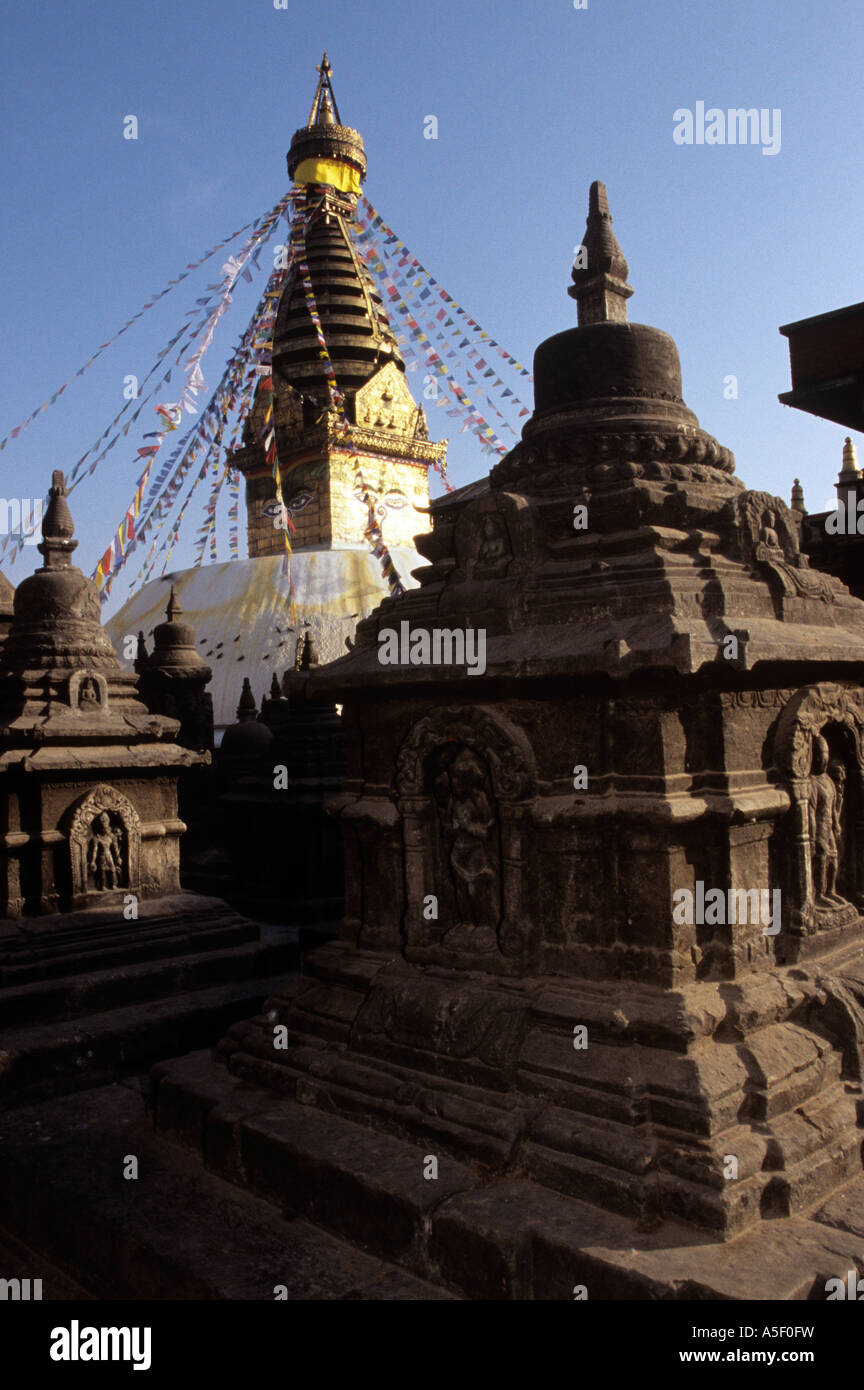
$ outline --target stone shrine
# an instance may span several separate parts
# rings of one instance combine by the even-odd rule
[[[273,993],[259,1018],[235,1025],[219,1050],[227,1075],[195,1057],[158,1071],[157,1127],[205,1153],[208,1167],[473,1297],[571,1297],[572,1281],[591,1276],[591,1296],[803,1297],[829,1261],[855,1244],[814,1207],[861,1172],[861,1090],[864,1037],[864,607],[834,578],[811,571],[786,504],[737,480],[731,453],[704,431],[683,401],[677,347],[663,331],[626,321],[628,267],[613,232],[604,185],[592,185],[586,240],[588,265],[572,271],[580,325],[540,344],[535,357],[536,409],[518,445],[477,485],[434,503],[419,589],[383,604],[359,626],[354,650],[317,673],[312,688],[344,704],[349,776],[338,805],[345,838],[347,908],[340,939],[307,956],[304,977]],[[383,641],[406,625],[411,651],[400,667],[381,663]],[[483,635],[486,669],[468,670],[455,639]],[[428,664],[436,633],[456,659]],[[795,1268],[777,1253],[792,1222]],[[722,1257],[723,1242],[738,1241],[736,1267]]]
[[[286,276],[279,298],[272,348],[273,418],[281,494],[277,499],[273,458],[265,447],[268,395],[260,389],[245,422],[242,445],[231,457],[244,480],[249,558],[194,567],[145,584],[106,623],[117,649],[141,629],[149,635],[161,618],[171,583],[197,633],[202,656],[211,664],[215,724],[220,733],[231,723],[242,678],[260,666],[268,689],[272,672],[284,670],[286,632],[310,628],[322,661],[341,655],[359,617],[368,615],[389,588],[380,557],[371,549],[370,528],[377,528],[402,588],[412,587],[419,557],[413,537],[428,525],[429,467],[446,467],[446,442],[430,441],[424,406],[412,397],[406,366],[385,309],[357,242],[356,210],[367,168],[363,135],[342,122],[325,53],[307,123],[294,132],[287,156],[288,173],[296,192],[294,232],[299,253]],[[343,397],[343,413],[336,411],[300,264],[305,264],[332,368]],[[282,502],[292,529],[290,575],[285,573]]]
[[[25,1092],[76,1085],[193,1045],[263,997],[258,975],[270,975],[276,963],[259,940],[259,930],[217,900],[184,893],[179,882],[179,840],[186,827],[178,814],[178,776],[209,761],[209,754],[178,746],[179,720],[150,712],[138,697],[136,676],[123,670],[100,624],[99,591],[71,561],[76,545],[62,472],[55,472],[42,527],[43,566],[16,587],[10,631],[0,651],[0,1000],[0,1103]],[[148,1007],[133,1017],[130,1007],[143,1002]]]
[[[809,514],[805,508],[803,492],[797,479],[792,487],[791,510],[798,528],[801,548],[816,568],[839,578],[856,597],[864,599],[864,478],[858,466],[856,450],[851,437],[847,436],[842,449],[842,464],[835,486],[837,501],[834,510]]]

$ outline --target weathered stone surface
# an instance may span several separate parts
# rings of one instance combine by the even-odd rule
[[[275,1299],[277,1286],[288,1299],[437,1299],[450,1296],[349,1246],[302,1220],[284,1221],[264,1203],[201,1171],[178,1150],[163,1151],[148,1126],[140,1093],[129,1087],[111,1086],[4,1116],[0,1122],[0,1224],[10,1228],[18,1240],[38,1238],[40,1251],[70,1273],[100,1299]],[[138,1159],[138,1178],[123,1177],[129,1154]]]
[[[297,964],[297,940],[273,929],[262,941],[259,928],[218,900],[180,891],[178,841],[186,826],[178,814],[178,777],[182,770],[199,772],[208,761],[212,728],[205,688],[208,669],[194,653],[194,634],[182,623],[175,603],[157,637],[157,660],[149,676],[174,680],[186,673],[185,733],[191,749],[174,742],[179,720],[149,710],[137,697],[138,678],[123,671],[101,625],[97,586],[70,563],[76,545],[62,474],[55,473],[40,549],[45,565],[17,587],[9,636],[0,647],[0,1107],[58,1089],[73,1089],[128,1073],[165,1055],[209,1041],[260,1001],[270,985]]]
[[[735,479],[731,454],[704,432],[683,402],[677,353],[667,334],[625,321],[626,263],[611,235],[605,190],[593,189],[587,243],[606,246],[604,270],[573,276],[581,327],[549,339],[536,353],[537,408],[518,443],[487,481],[436,503],[418,590],[383,605],[359,626],[355,650],[313,677],[321,696],[344,701],[349,777],[336,806],[345,834],[347,901],[340,942],[311,953],[303,980],[273,994],[261,1016],[234,1027],[218,1051],[235,1077],[329,1113],[326,1130],[335,1151],[358,1121],[506,1181],[519,1173],[569,1199],[588,1200],[645,1230],[667,1219],[731,1242],[768,1220],[803,1213],[860,1170],[859,1100],[864,1053],[863,904],[864,900],[864,609],[836,580],[810,571],[785,504]],[[453,635],[485,634],[484,660],[472,666]],[[284,1028],[289,1046],[273,1049],[273,1026]],[[381,659],[397,634],[398,661]]]

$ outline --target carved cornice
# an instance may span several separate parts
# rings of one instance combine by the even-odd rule
[[[511,488],[544,489],[565,481],[571,483],[573,469],[586,470],[586,480],[595,484],[623,482],[636,478],[730,483],[734,474],[734,454],[700,429],[691,433],[661,429],[609,433],[608,429],[580,433],[571,432],[565,440],[538,439],[520,443],[491,471],[490,482],[493,488]],[[563,426],[567,412],[561,412]]]

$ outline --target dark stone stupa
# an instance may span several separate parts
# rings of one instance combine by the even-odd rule
[[[184,893],[179,882],[179,843],[186,826],[178,813],[178,777],[209,762],[209,754],[179,746],[179,720],[150,711],[138,696],[138,677],[122,668],[101,626],[97,586],[71,563],[76,544],[62,474],[55,471],[42,527],[43,566],[16,588],[11,625],[0,655],[0,1109],[25,1097],[109,1077],[194,1045],[262,999],[259,973],[269,975],[257,928],[215,898]]]
[[[626,321],[627,268],[613,235],[603,185],[593,185],[585,243],[589,262],[573,274],[580,326],[542,343],[535,356],[536,409],[519,442],[488,478],[434,504],[419,589],[383,604],[359,626],[354,650],[313,677],[318,694],[342,702],[350,772],[340,803],[348,894],[341,938],[307,957],[305,977],[274,993],[259,1018],[235,1026],[222,1045],[223,1076],[200,1056],[163,1068],[157,1100],[160,1129],[207,1153],[208,1167],[475,1298],[568,1298],[579,1280],[597,1297],[800,1297],[860,1247],[832,1194],[861,1175],[861,1092],[864,1028],[864,607],[834,578],[811,571],[785,503],[736,479],[732,454],[704,431],[683,401],[677,349],[666,333]],[[484,668],[429,657],[442,630],[484,638]],[[384,643],[406,628],[415,657],[384,665]]]

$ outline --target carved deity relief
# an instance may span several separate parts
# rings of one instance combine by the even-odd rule
[[[416,433],[419,416],[419,411],[401,372],[391,363],[387,363],[357,391],[355,399],[355,418],[359,425],[394,431],[403,436],[410,436]]]
[[[791,886],[794,916],[804,934],[856,924],[864,901],[864,690],[851,683],[824,683],[802,688],[787,702],[777,723],[774,762],[787,778],[792,799],[792,873]]]
[[[104,676],[79,670],[75,672],[69,677],[67,698],[72,708],[87,714],[105,710],[107,703],[107,684]]]
[[[814,739],[810,777],[809,800],[809,831],[813,888],[816,906],[829,908],[844,904],[845,900],[836,893],[842,832],[841,818],[845,769],[838,759],[831,763],[836,781],[829,772],[829,750],[827,740],[820,735]]]
[[[756,566],[767,566],[779,582],[784,593],[791,597],[816,598],[831,602],[836,590],[829,576],[810,570],[808,557],[801,552],[797,531],[789,510],[781,499],[764,492],[747,490],[738,494],[731,504],[738,547],[742,559]]]
[[[487,513],[481,519],[481,539],[474,571],[478,577],[498,577],[505,575],[512,554],[504,524],[500,517],[493,513]]]
[[[127,862],[122,825],[118,822],[112,823],[112,816],[106,811],[102,811],[94,818],[89,830],[86,849],[87,857],[88,887],[100,892],[124,886],[128,882]]]
[[[473,951],[497,950],[497,929],[500,916],[500,878],[498,818],[488,772],[481,758],[465,745],[441,749],[433,761],[432,784],[439,825],[439,844],[443,847],[447,862],[439,864],[439,869],[448,869],[458,921],[444,939],[445,945],[469,948]]]
[[[68,812],[68,834],[73,901],[82,904],[99,895],[127,888],[135,889],[138,885],[141,835],[140,819],[131,801],[121,792],[106,783],[93,788]]]
[[[87,707],[91,708],[98,707],[100,703],[100,693],[98,685],[90,676],[81,681],[79,688],[79,707],[83,708]]]

